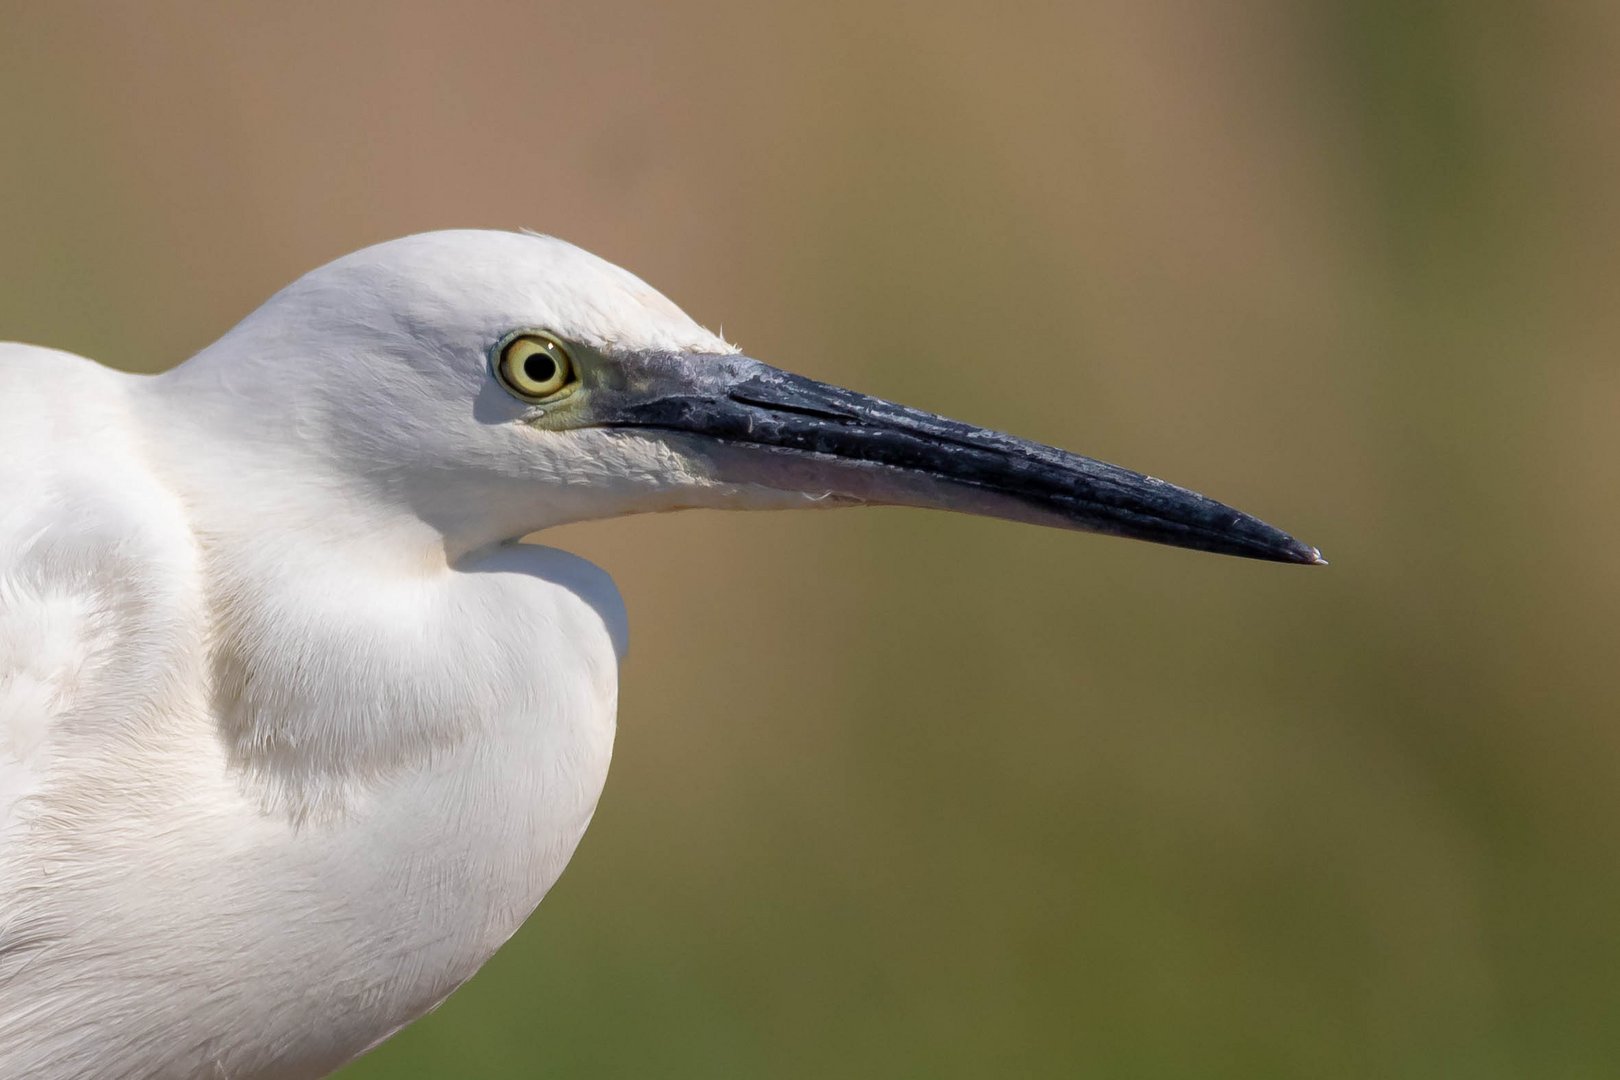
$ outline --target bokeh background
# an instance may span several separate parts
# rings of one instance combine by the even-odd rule
[[[562,235],[634,270],[754,354],[800,371],[1135,466],[1235,502],[1322,546],[1333,567],[1304,571],[919,511],[663,516],[570,528],[553,539],[611,569],[632,608],[617,760],[596,822],[564,879],[513,942],[450,1002],[342,1074],[350,1080],[432,1077],[1607,1077],[1620,1075],[1620,748],[1615,641],[1620,609],[1620,365],[1620,4],[1367,0],[1088,3],[101,4],[0,4],[0,336],[61,346],[140,372],[176,364],[302,271],[374,240],[445,226],[526,226]]]

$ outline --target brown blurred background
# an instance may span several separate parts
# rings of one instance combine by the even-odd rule
[[[612,570],[632,608],[617,763],[595,824],[561,884],[511,945],[445,1006],[343,1074],[360,1078],[556,1076],[1606,1077],[1620,1075],[1620,728],[1615,705],[1620,365],[1620,6],[1600,0],[1532,4],[1365,1],[1068,4],[449,4],[0,4],[0,333],[148,372],[180,362],[301,271],[381,238],[444,226],[527,226],[564,236],[632,269],[757,356],[813,375],[1129,464],[1230,500],[1322,546],[1334,566],[1314,572],[922,512],[664,516],[568,529],[554,539]]]

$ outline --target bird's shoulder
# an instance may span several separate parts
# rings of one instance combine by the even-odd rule
[[[179,612],[195,591],[195,553],[182,508],[145,467],[141,444],[124,411],[123,380],[129,379],[81,358],[42,348],[0,343],[0,512],[0,852],[17,818],[19,803],[45,783],[52,759],[79,752],[78,740],[97,741],[96,728],[123,724],[149,707],[139,688],[164,685],[178,651]]]

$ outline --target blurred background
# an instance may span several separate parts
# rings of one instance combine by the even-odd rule
[[[475,1076],[1609,1077],[1620,1074],[1620,734],[1615,695],[1620,367],[1620,5],[1353,0],[1052,4],[105,4],[0,2],[0,337],[55,345],[141,372],[180,362],[301,272],[375,240],[446,226],[529,227],[561,235],[633,270],[756,356],[812,375],[1124,463],[1229,500],[1321,546],[1334,565],[1315,572],[919,511],[659,516],[571,528],[549,538],[611,569],[632,611],[616,764],[594,826],[558,887],[511,944],[450,1002],[342,1074],[350,1080]]]

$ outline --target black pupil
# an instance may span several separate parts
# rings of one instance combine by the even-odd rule
[[[526,357],[523,363],[523,370],[526,377],[534,383],[543,384],[549,382],[556,376],[558,369],[557,361],[550,355],[544,352],[535,352]]]

